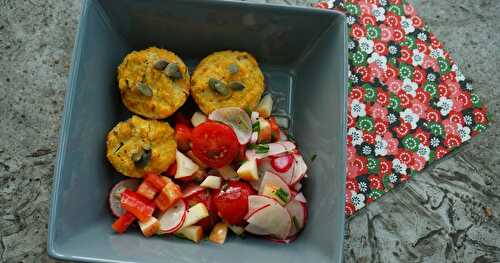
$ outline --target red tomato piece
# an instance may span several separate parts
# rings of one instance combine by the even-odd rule
[[[154,173],[147,173],[145,176],[145,181],[147,182],[154,187],[159,191],[163,189],[164,188],[166,184],[164,180],[158,175]]]
[[[124,233],[128,228],[136,219],[136,218],[132,213],[128,212],[126,212],[117,219],[115,221],[112,225],[112,228],[118,233]]]
[[[190,149],[190,145],[192,136],[192,131],[193,129],[189,126],[183,123],[176,123],[175,128],[175,138],[178,148],[182,151],[187,151]]]
[[[242,223],[244,217],[248,211],[248,196],[255,194],[255,190],[247,183],[239,181],[228,181],[225,189],[220,190],[216,190],[213,197],[213,202],[217,210],[217,214],[222,218],[226,220],[229,224],[238,225]]]
[[[135,192],[127,188],[121,195],[121,207],[127,211],[131,213],[136,217],[142,222],[148,220],[152,215],[154,211],[155,207],[153,202],[149,200]]]
[[[193,154],[205,164],[213,168],[220,168],[232,162],[238,154],[239,150],[239,143],[233,130],[228,126],[224,124],[210,121],[207,121],[194,128],[192,135],[192,148]]]
[[[275,142],[280,140],[280,129],[276,121],[275,117],[272,117],[268,120],[270,121],[271,131],[271,135],[272,141],[274,141]]]

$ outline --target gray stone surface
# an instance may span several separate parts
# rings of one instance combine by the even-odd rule
[[[0,248],[0,262],[54,262],[46,256],[47,220],[54,161],[71,53],[81,5],[80,1],[52,0],[0,0]],[[346,225],[345,262],[500,262],[500,149],[500,128],[497,121],[487,132],[460,149],[459,153],[431,167],[401,188],[394,190],[350,219]],[[444,43],[465,74],[473,80],[479,94],[484,98],[495,119],[500,119],[500,90],[497,86],[500,82],[500,0],[412,0],[420,14]],[[295,0],[263,0],[255,2],[267,2],[306,5],[313,1]]]

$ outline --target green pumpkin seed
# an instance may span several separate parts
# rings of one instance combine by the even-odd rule
[[[209,87],[220,94],[224,96],[228,96],[230,91],[223,82],[216,79],[210,78],[208,83]]]
[[[239,72],[239,68],[237,64],[233,63],[232,62],[229,66],[229,70],[231,74],[235,74]]]
[[[144,150],[140,156],[141,157],[137,159],[137,155],[139,154],[135,154],[131,157],[134,161],[135,166],[138,168],[143,168],[148,165],[149,162],[151,158],[151,150]],[[138,160],[135,160],[136,159]]]
[[[153,66],[156,70],[164,70],[167,66],[169,63],[165,60],[161,59],[157,61]]]
[[[149,143],[144,143],[142,147],[144,150],[151,150],[151,144]]]
[[[164,73],[169,77],[172,79],[178,79],[182,78],[182,75],[180,71],[179,65],[176,63],[170,63],[172,64],[168,64],[164,70]]]
[[[244,89],[245,89],[245,88],[244,84],[238,81],[232,81],[234,82],[230,82],[228,85],[229,88],[236,91],[240,91]]]
[[[146,84],[141,82],[137,84],[137,88],[140,93],[144,96],[149,97],[153,96],[153,92],[152,89]]]

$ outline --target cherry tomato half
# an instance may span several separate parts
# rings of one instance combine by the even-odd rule
[[[213,202],[217,210],[217,214],[222,218],[226,220],[229,224],[238,225],[242,223],[244,217],[248,211],[248,196],[255,194],[255,190],[247,183],[239,181],[227,181],[227,188],[220,190],[215,191],[213,197]]]
[[[205,164],[213,168],[219,168],[229,164],[238,155],[239,149],[239,143],[233,130],[228,126],[220,123],[208,121],[201,124],[193,129],[192,134],[192,148],[193,154]]]

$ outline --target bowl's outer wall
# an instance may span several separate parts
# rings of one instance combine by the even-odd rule
[[[56,165],[49,228],[48,252],[54,258],[98,262],[232,262],[303,262],[308,259],[317,262],[336,262],[341,260],[344,216],[345,130],[346,34],[344,15],[336,13],[318,10],[240,3],[236,2],[152,0],[145,1],[119,0],[85,0],[74,51]],[[108,131],[119,121],[127,119],[131,114],[122,106],[116,82],[116,67],[130,50],[145,48],[151,45],[162,46],[177,52],[192,66],[204,56],[214,51],[224,49],[242,49],[255,54],[262,66],[271,93],[281,95],[276,97],[278,112],[293,114],[293,130],[307,159],[315,153],[317,158],[310,166],[310,176],[305,185],[305,194],[309,197],[310,215],[308,225],[297,241],[286,246],[250,237],[245,239],[231,238],[223,247],[207,242],[197,245],[175,238],[157,237],[146,239],[137,231],[130,231],[123,235],[115,235],[110,227],[113,220],[108,210],[107,193],[115,181],[124,178],[116,174],[105,158],[105,138]]]

